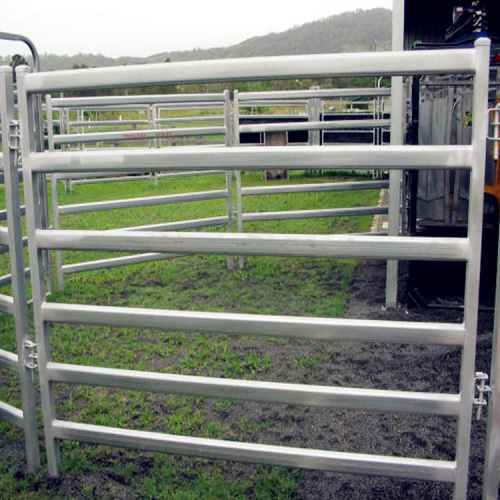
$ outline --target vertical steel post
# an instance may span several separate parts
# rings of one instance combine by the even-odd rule
[[[499,343],[500,329],[500,253],[498,253],[495,304],[495,314],[493,332],[492,355],[490,373],[490,381],[491,391],[488,396],[488,417],[483,485],[483,500],[497,500],[500,477],[500,347]],[[494,148],[499,147],[495,142]]]
[[[52,152],[55,148],[54,142],[53,119],[52,96],[49,94],[45,96],[46,110],[47,133],[48,137],[48,149]],[[53,173],[50,178],[51,184],[52,217],[52,220],[54,229],[59,229],[60,225],[59,222],[58,203],[57,180],[57,174]],[[62,290],[64,286],[62,267],[62,253],[58,249],[55,253],[57,284],[58,290]]]
[[[399,145],[403,144],[403,131],[405,116],[405,111],[403,85],[403,81],[402,77],[392,77],[391,90],[391,145]],[[400,212],[402,171],[391,170],[389,181],[389,225],[388,234],[391,236],[398,236],[400,229]],[[403,50],[404,40],[404,2],[401,0],[393,0],[392,35],[392,51]],[[392,308],[396,306],[397,302],[398,280],[398,262],[394,260],[387,260],[386,283],[386,299],[385,303],[387,308]]]
[[[456,452],[457,474],[454,495],[454,500],[465,499],[467,490],[471,424],[475,387],[474,375],[475,371],[475,355],[479,294],[483,206],[486,151],[486,142],[488,130],[488,92],[490,41],[486,39],[478,39],[475,44],[475,67],[472,135],[473,163],[471,174],[469,197],[468,228],[468,237],[470,248],[470,256],[467,264],[464,303],[464,322],[466,334],[462,354],[460,378],[460,388],[461,402],[458,426]]]
[[[237,213],[237,233],[243,233],[243,224],[242,215],[243,211],[242,204],[242,193],[241,170],[235,171],[236,183]],[[239,124],[240,120],[239,109],[239,91],[235,89],[233,99],[233,145],[237,148],[240,144],[240,137]],[[240,270],[244,269],[244,257],[239,254],[238,261]]]
[[[12,291],[14,298],[14,314],[22,404],[24,429],[26,444],[27,467],[29,472],[33,472],[39,468],[40,464],[39,448],[36,417],[36,403],[34,385],[33,360],[28,359],[28,352],[25,344],[30,341],[30,334],[25,276],[25,267],[22,237],[22,227],[20,207],[20,194],[17,158],[19,143],[19,137],[11,136],[10,128],[14,118],[14,93],[12,68],[3,66],[0,70],[0,104],[4,166],[5,192],[7,216],[10,266]]]
[[[25,81],[26,74],[30,72],[28,66],[21,66],[16,69],[19,97],[19,110],[21,129],[21,148],[23,159],[23,176],[25,189],[26,223],[31,273],[31,280],[34,322],[37,344],[40,386],[48,467],[50,476],[58,476],[59,454],[59,440],[54,437],[52,424],[56,417],[53,384],[48,381],[47,364],[50,360],[50,351],[48,325],[42,320],[41,307],[46,299],[45,283],[42,256],[42,252],[37,247],[35,234],[37,229],[43,228],[43,218],[42,209],[44,201],[42,197],[41,184],[45,182],[44,176],[32,173],[29,168],[30,158],[32,152],[36,151],[36,126],[34,122],[33,112],[34,96],[26,94]]]
[[[232,118],[231,107],[231,103],[229,90],[225,89],[224,92],[224,113],[225,141],[225,145],[229,147],[233,145],[233,127],[231,122]],[[228,222],[227,223],[227,232],[232,233],[234,228],[233,209],[233,190],[232,186],[233,172],[228,170],[225,175],[226,177],[226,206]],[[228,270],[234,270],[234,256],[230,255],[228,258]]]

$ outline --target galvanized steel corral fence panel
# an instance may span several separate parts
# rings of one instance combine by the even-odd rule
[[[11,274],[2,278],[3,284],[11,284],[13,296],[0,294],[0,312],[14,316],[17,354],[0,349],[0,367],[18,374],[20,382],[22,410],[4,402],[0,402],[0,419],[4,419],[24,429],[27,464],[28,471],[33,472],[39,468],[40,462],[36,415],[36,402],[34,386],[34,370],[35,366],[34,345],[30,339],[30,333],[26,290],[22,227],[17,155],[19,146],[19,138],[18,123],[15,119],[13,77],[12,68],[0,68],[0,110],[2,130],[3,167],[5,194],[7,228],[1,228],[0,237],[0,245],[4,245],[8,250]]]
[[[178,63],[31,74],[25,68],[18,71],[30,260],[32,269],[34,319],[39,348],[40,379],[49,472],[58,475],[59,443],[62,438],[220,459],[229,459],[288,466],[453,482],[457,499],[466,497],[471,419],[474,391],[474,372],[485,151],[489,41],[479,40],[474,49],[405,53],[347,54]],[[62,90],[147,84],[254,80],[258,79],[376,75],[398,76],[412,74],[474,73],[475,79],[473,140],[471,146],[406,147],[402,146],[355,147],[179,148],[138,151],[106,151],[36,152],[33,101],[37,94]],[[44,229],[37,208],[40,202],[39,180],[44,173],[139,170],[165,171],[183,169],[259,170],[263,164],[278,168],[368,169],[463,168],[471,170],[470,228],[467,238],[432,239],[400,237],[223,234],[128,231],[53,231]],[[421,324],[380,321],[173,311],[47,303],[39,253],[43,250],[121,249],[158,252],[209,253],[241,255],[298,255],[322,257],[374,257],[386,259],[453,259],[467,261],[464,322],[460,325],[435,323]],[[244,335],[267,336],[362,341],[454,344],[463,347],[459,394],[437,394],[238,381],[77,366],[51,362],[47,325],[58,322],[208,331]],[[445,461],[303,449],[178,436],[61,421],[55,413],[53,387],[55,381],[144,389],[219,397],[224,383],[224,398],[351,408],[417,411],[458,417],[456,460]]]

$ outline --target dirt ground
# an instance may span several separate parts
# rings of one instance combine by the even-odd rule
[[[251,403],[237,403],[225,412],[213,406],[214,417],[222,418],[229,429],[237,428],[243,417],[260,428],[250,439],[264,443],[362,453],[369,453],[450,460],[454,460],[456,421],[451,418],[422,416],[398,413],[378,413]],[[329,362],[297,369],[293,362],[299,352],[309,359],[322,348],[317,343],[296,341],[285,350],[280,343],[269,343],[262,347],[273,361],[273,373],[257,374],[255,378],[307,383],[383,389],[448,392],[457,392],[460,357],[458,348],[453,347],[363,343],[340,343],[326,351]],[[300,476],[297,494],[298,499],[451,499],[452,489],[448,484],[379,477],[328,473],[320,471],[306,471]],[[408,306],[406,289],[408,266],[400,266],[400,307],[396,310],[384,311],[385,263],[369,261],[362,263],[353,282],[346,316],[355,318],[455,322],[461,320],[461,312],[453,309],[422,309]],[[92,486],[95,498],[136,498],[121,479],[107,472],[98,475],[62,476],[56,479],[38,476],[54,498],[83,498],[80,492]],[[484,415],[482,420],[473,422],[468,499],[481,498],[482,463],[484,452],[486,420]],[[489,355],[493,317],[492,311],[480,312],[476,370],[489,372]],[[24,471],[22,443],[0,436],[0,453],[11,457],[12,466]],[[236,477],[248,472],[250,465],[228,463],[227,473]],[[136,460],[147,475],[151,469],[151,454],[138,453]],[[111,460],[127,461],[122,449],[111,450]],[[246,350],[248,345],[234,344],[234,349]]]

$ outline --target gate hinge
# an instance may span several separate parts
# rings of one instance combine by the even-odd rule
[[[490,386],[485,384],[489,378],[488,374],[481,372],[476,372],[474,380],[475,380],[476,389],[478,396],[474,398],[474,405],[477,405],[476,412],[476,420],[480,420],[482,415],[482,408],[487,406],[487,402],[486,393],[493,391]]]
[[[24,343],[24,348],[27,354],[26,355],[26,359],[25,364],[26,368],[34,370],[38,366],[35,361],[38,357],[38,356],[35,349],[36,349],[36,344],[30,340],[25,340]]]

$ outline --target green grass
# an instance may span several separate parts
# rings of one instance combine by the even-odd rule
[[[351,260],[249,257],[244,270],[228,271],[226,256],[195,255],[187,257],[87,273],[66,277],[64,291],[53,293],[49,301],[169,309],[331,317],[343,315],[357,261]],[[197,332],[160,331],[79,325],[51,325],[50,341],[53,361],[59,362],[160,372],[256,380],[279,380],[279,367],[295,374],[298,380],[314,371],[319,377],[333,356],[327,346],[283,339],[204,334]],[[71,494],[76,498],[113,498],[124,486],[133,497],[186,499],[205,498],[293,498],[303,472],[276,467],[252,466],[123,450],[63,441],[61,449],[61,478],[76,484]],[[278,423],[274,418],[242,413],[241,404],[230,401],[169,394],[161,395],[141,392],[56,384],[56,409],[58,418],[94,424],[227,440],[257,441],[262,432],[271,432]],[[221,215],[225,212],[225,200],[211,201],[102,212],[61,217],[61,227],[67,229],[105,229]],[[65,193],[62,185],[58,186],[60,204],[76,203],[224,188],[224,175],[163,180],[151,188],[148,181],[75,186],[73,193]],[[265,196],[244,199],[244,211],[292,210],[376,205],[378,191]],[[301,233],[365,232],[369,230],[371,216],[346,219],[323,219],[254,223],[244,225],[244,232]],[[24,467],[22,460],[14,467],[0,454],[0,489],[7,498],[58,498],[59,493],[43,471],[32,478],[20,473]],[[0,371],[0,399],[19,406],[20,400],[16,376]],[[16,351],[12,318],[0,315],[0,348]],[[64,263],[109,257],[105,252],[63,252]],[[314,178],[294,172],[291,180],[278,183],[347,181],[346,176]],[[21,432],[3,423],[0,429],[2,435],[22,443]],[[243,177],[244,186],[265,184],[259,174],[246,173]],[[0,262],[2,273],[8,272],[8,263],[4,257]],[[220,232],[225,228],[205,229]]]

